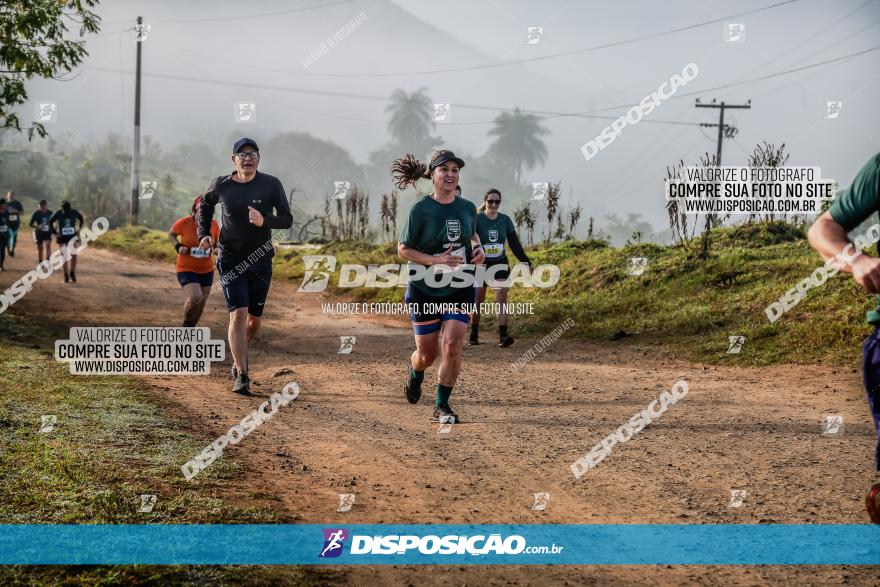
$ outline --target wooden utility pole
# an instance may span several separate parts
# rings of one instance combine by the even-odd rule
[[[132,157],[130,214],[130,224],[135,226],[138,222],[140,181],[139,177],[140,167],[140,105],[141,83],[141,55],[143,39],[141,38],[143,30],[141,16],[137,17],[136,38],[136,67],[134,121],[134,139]]]
[[[725,109],[750,109],[750,100],[744,105],[737,105],[727,104],[723,101],[718,104],[715,103],[715,99],[711,104],[702,104],[698,98],[694,107],[701,108],[715,108],[720,110],[719,124],[707,123],[701,123],[700,126],[707,127],[718,127],[717,150],[717,165],[721,167],[722,145],[723,138],[726,133],[733,133],[736,131],[735,127],[725,124],[724,119],[724,115]]]

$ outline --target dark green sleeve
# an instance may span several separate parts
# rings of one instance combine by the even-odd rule
[[[858,173],[849,189],[841,191],[829,210],[830,214],[835,221],[849,232],[856,227],[873,213],[877,212],[880,207],[880,170],[880,153],[862,167]]]
[[[411,247],[415,248],[420,227],[418,221],[416,211],[416,206],[414,205],[411,209],[399,236],[399,243]]]
[[[509,216],[505,216],[507,228],[507,233],[506,237],[511,251],[518,260],[522,262],[531,264],[530,260],[524,250],[520,242],[513,223]]]

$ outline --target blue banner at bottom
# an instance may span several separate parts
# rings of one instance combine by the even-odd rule
[[[609,525],[158,525],[0,525],[0,564],[276,564],[283,565],[324,564],[579,564],[799,565],[880,565],[880,525]]]

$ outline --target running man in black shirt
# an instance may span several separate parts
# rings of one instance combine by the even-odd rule
[[[217,266],[230,317],[228,332],[229,345],[234,361],[232,372],[235,379],[233,391],[245,395],[250,393],[248,371],[248,346],[258,331],[272,275],[272,258],[274,254],[271,229],[288,229],[292,224],[292,216],[283,186],[276,177],[258,172],[259,153],[257,144],[252,139],[242,138],[234,143],[232,159],[236,169],[231,175],[219,177],[212,181],[200,202],[198,235],[201,249],[209,249],[213,243],[210,228],[215,208],[220,203],[222,223],[219,239],[219,257]]]
[[[84,218],[77,210],[72,208],[69,202],[63,200],[62,208],[54,213],[50,219],[50,227],[54,233],[58,235],[56,241],[59,247],[65,247],[73,238],[78,236],[78,233],[84,224]],[[71,282],[76,282],[76,276],[75,272],[76,268],[78,255],[71,255],[70,262],[70,269],[68,272],[68,260],[63,263],[64,279],[65,283]]]
[[[20,225],[21,219],[24,209],[20,201],[17,200],[14,192],[10,191],[7,194],[8,237],[9,256],[14,257],[15,248],[17,243],[17,236]]]
[[[40,200],[38,209],[32,214],[29,225],[33,230],[33,236],[38,249],[39,263],[44,260],[48,260],[51,250],[51,239],[53,232],[51,225],[51,221],[53,214],[48,208],[46,200]]]

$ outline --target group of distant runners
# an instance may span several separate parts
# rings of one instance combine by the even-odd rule
[[[39,263],[49,259],[53,235],[59,248],[64,247],[72,240],[77,237],[84,223],[84,217],[66,201],[62,202],[61,208],[53,212],[48,207],[46,200],[39,200],[38,207],[31,216],[29,226],[33,232],[33,238],[38,250]],[[9,191],[5,198],[0,199],[0,271],[4,271],[6,256],[14,258],[22,216],[25,212],[23,204],[18,200],[14,192]],[[66,255],[63,265],[64,279],[65,283],[77,281],[76,275],[77,255],[71,255],[68,262]]]

